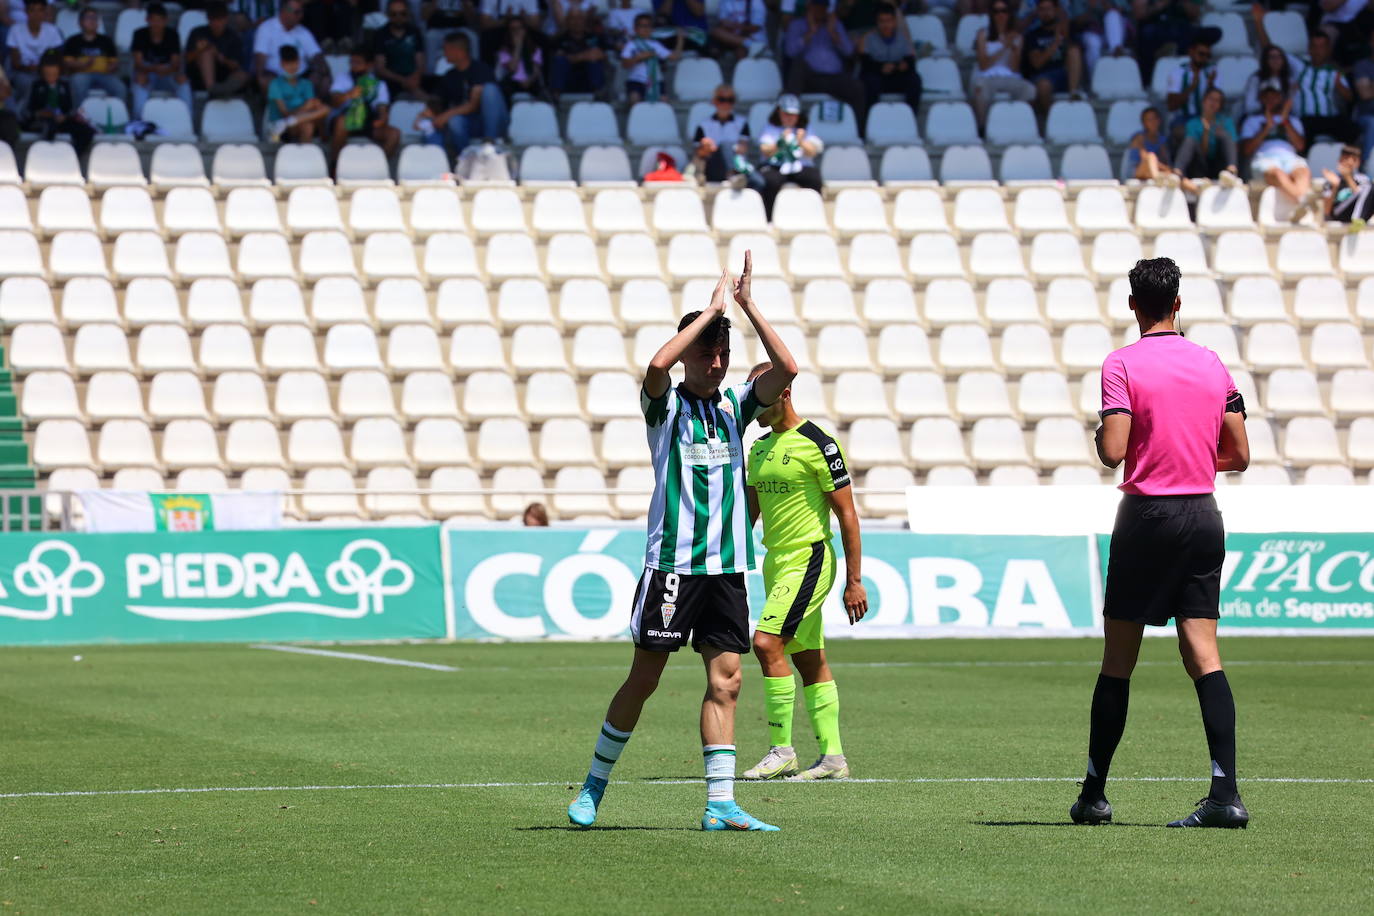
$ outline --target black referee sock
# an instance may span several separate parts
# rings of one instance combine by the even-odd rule
[[[1235,710],[1233,697],[1225,672],[1218,670],[1198,678],[1195,683],[1212,764],[1212,777],[1209,797],[1214,801],[1224,804],[1234,803],[1239,798],[1235,774]]]
[[[1130,680],[1099,674],[1092,700],[1088,770],[1083,783],[1082,796],[1093,800],[1104,799],[1104,788],[1112,758],[1124,732],[1128,709]]]

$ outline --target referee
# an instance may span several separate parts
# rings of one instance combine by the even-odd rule
[[[1196,689],[1211,759],[1211,789],[1195,811],[1169,827],[1246,827],[1250,817],[1238,794],[1235,771],[1235,710],[1231,690],[1220,661],[1216,640],[1221,572],[1225,553],[1223,524],[1213,496],[1216,471],[1244,471],[1249,461],[1244,402],[1227,370],[1213,351],[1185,340],[1175,326],[1181,272],[1171,259],[1140,260],[1130,272],[1130,304],[1141,332],[1140,341],[1111,353],[1102,364],[1102,423],[1096,433],[1098,456],[1109,469],[1125,463],[1123,494],[1112,535],[1105,593],[1103,662],[1092,700],[1088,766],[1081,793],[1069,812],[1074,824],[1110,823],[1113,811],[1104,794],[1109,767],[1126,722],[1130,681],[1145,626],[1162,626],[1175,619],[1181,660]]]

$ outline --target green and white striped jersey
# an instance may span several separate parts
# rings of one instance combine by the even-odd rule
[[[1295,113],[1301,117],[1333,117],[1341,114],[1341,107],[1336,90],[1336,85],[1340,77],[1340,72],[1334,65],[1325,65],[1321,67],[1308,66],[1295,78]]]
[[[667,390],[661,398],[651,398],[642,388],[641,400],[655,475],[655,486],[648,517],[647,568],[682,574],[707,575],[742,573],[754,569],[755,563],[745,490],[743,435],[748,425],[768,406],[759,404],[752,382],[718,391],[712,399],[698,398],[681,385]]]

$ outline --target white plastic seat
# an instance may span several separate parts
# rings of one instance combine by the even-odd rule
[[[880,162],[879,173],[881,182],[885,185],[896,185],[933,182],[933,172],[928,154],[924,148],[919,146],[895,146],[884,149]]]
[[[974,237],[970,250],[970,269],[974,276],[981,279],[991,279],[997,277],[1023,277],[1027,275],[1018,240],[1008,232],[984,232]]]
[[[870,106],[867,116],[866,141],[873,146],[880,147],[919,143],[920,139],[914,112],[905,102],[876,102]]]
[[[37,215],[37,224],[42,233],[51,234],[65,230],[96,232],[96,226],[89,198],[84,189],[70,186],[51,186],[43,190],[39,196]],[[27,224],[27,208],[21,195],[18,201],[8,201],[22,207],[23,219]],[[12,228],[26,228],[26,226],[16,225]]]
[[[990,158],[982,145],[949,146],[941,158],[939,180],[943,184],[970,183],[989,183],[995,181]]]
[[[597,192],[593,201],[592,227],[601,235],[612,235],[616,233],[646,233],[648,229],[644,216],[643,205],[636,191],[622,189],[608,189]]]
[[[76,277],[109,277],[101,241],[94,232],[78,231],[58,232],[53,238],[49,250],[49,271],[53,278],[60,280]],[[165,250],[160,239],[147,233],[125,233],[116,241],[115,256],[116,272],[121,265],[130,266],[128,260],[121,262],[121,243],[128,239],[149,237],[156,240],[156,251],[160,266],[149,263],[147,275],[167,276]],[[121,276],[133,275],[121,272]]]
[[[1104,231],[1094,238],[1091,260],[1091,271],[1101,279],[1124,277],[1143,257],[1143,250],[1139,240],[1133,233],[1117,231]]]
[[[221,468],[223,464],[214,427],[204,419],[183,418],[169,420],[162,434],[161,453],[163,465],[171,470],[181,470],[191,468]]]
[[[345,454],[343,437],[339,427],[333,419],[298,419],[289,426],[287,445],[287,459],[290,465],[298,469],[306,469],[320,467],[352,467]]]
[[[411,457],[419,468],[431,468],[446,465],[468,466],[472,464],[466,434],[463,426],[455,420],[442,418],[424,418],[417,423],[414,430],[411,447]]]
[[[838,246],[830,236],[816,233],[794,235],[789,247],[787,271],[798,282],[819,278],[844,277],[844,270],[840,261]]]
[[[1306,364],[1302,356],[1301,348],[1296,329],[1290,324],[1279,322],[1260,322],[1250,328],[1245,351],[1246,361],[1257,369],[1265,371],[1283,368],[1305,368]]]
[[[1075,204],[1075,223],[1079,230],[1089,235],[1111,231],[1130,232],[1134,228],[1126,209],[1125,199],[1120,190],[1106,187],[1088,187],[1079,192]]]
[[[432,321],[428,300],[422,284],[417,280],[409,278],[391,278],[380,281],[375,292],[373,310],[377,323],[384,328],[402,324],[427,324]]]
[[[911,429],[909,453],[909,463],[919,468],[930,468],[943,465],[968,465],[969,460],[960,426],[952,419],[940,417],[924,417],[916,420]]]
[[[586,386],[587,413],[593,421],[602,421],[619,418],[636,418],[640,416],[639,399],[640,383],[627,372],[596,372],[589,377]]]
[[[1280,238],[1275,261],[1278,272],[1286,278],[1316,275],[1330,275],[1334,273],[1327,241],[1321,233],[1294,230],[1284,233]]]
[[[1311,338],[1311,360],[1322,371],[1340,368],[1367,368],[1370,364],[1367,354],[1367,345],[1358,328],[1353,323],[1320,323],[1313,328]]]
[[[149,467],[161,470],[162,466],[157,458],[151,431],[145,421],[134,419],[112,419],[106,421],[100,428],[95,462],[107,470],[129,467]]]
[[[163,190],[174,187],[206,187],[209,183],[205,173],[203,159],[198,147],[190,143],[159,143],[154,149],[149,171],[151,184]],[[256,162],[261,165],[260,153]],[[255,153],[257,148],[247,147]],[[241,150],[245,147],[234,147]],[[216,164],[220,161],[217,155]]]
[[[1243,366],[1234,331],[1229,325],[1210,322],[1199,322],[1189,325],[1187,335],[1190,340],[1215,351],[1223,364],[1230,368],[1239,368]]]
[[[362,273],[373,284],[388,277],[414,278],[420,273],[412,243],[405,234],[397,232],[375,232],[365,239],[362,260]]]
[[[1042,142],[1034,112],[1029,103],[1020,101],[1004,101],[995,101],[989,109],[985,133],[987,142],[994,145],[1003,146],[1014,144],[1036,144]],[[968,139],[959,142],[974,142]]]
[[[225,227],[231,237],[238,237],[254,232],[281,234],[284,230],[278,213],[276,200],[271,191],[265,188],[251,187],[240,187],[230,190],[225,200]]]
[[[75,151],[71,144],[64,141],[45,141],[39,140],[30,145],[25,161],[25,179],[31,187],[39,189],[54,185],[81,185],[85,183]]]
[[[1117,180],[1105,148],[1099,144],[1093,143],[1069,145],[1064,151],[1060,160],[1059,177],[1071,186],[1098,185],[1115,185]]]
[[[1028,420],[1037,420],[1049,417],[1073,417],[1078,413],[1074,407],[1066,376],[1057,371],[1032,371],[1023,375],[1019,381],[1016,411]]]
[[[1003,376],[999,372],[983,371],[963,372],[957,379],[955,393],[955,411],[966,420],[984,417],[1006,417],[1013,414],[1010,398]]]
[[[643,416],[633,419],[610,419],[603,426],[600,458],[605,466],[611,469],[615,469],[645,464],[651,458],[645,439]]]
[[[268,327],[262,338],[261,360],[264,368],[270,375],[294,369],[323,370],[316,353],[316,337],[310,328],[297,325],[278,324]],[[344,328],[343,341],[352,342],[351,326],[339,325]],[[202,345],[202,361],[204,358],[204,345]]]
[[[1336,277],[1313,276],[1300,279],[1297,284],[1293,302],[1293,314],[1302,325],[1309,325],[1329,321],[1347,322],[1352,319],[1346,284]]]
[[[137,354],[137,364],[142,372],[149,373],[178,370],[195,373],[199,369],[192,351],[190,339],[184,327],[178,324],[149,324],[141,330],[138,337]]]
[[[274,172],[275,183],[280,187],[292,188],[304,185],[331,185],[328,169],[322,149],[312,144],[287,143],[278,148],[275,161]]]
[[[850,370],[870,370],[873,365],[867,334],[858,325],[829,325],[820,329],[816,339],[817,362],[820,369],[828,374]]]
[[[1319,388],[1316,374],[1306,369],[1277,369],[1268,374],[1264,407],[1270,415],[1283,418],[1310,415],[1325,415],[1326,411]]]
[[[977,420],[973,425],[970,440],[970,451],[974,466],[982,468],[989,468],[1005,465],[1029,465],[1031,461],[1020,426],[1014,419],[990,417]]]
[[[216,186],[223,188],[252,187],[266,187],[270,185],[261,153],[255,145],[243,144],[221,144],[215,151],[211,171]],[[200,181],[192,183],[206,184],[203,167],[198,157],[193,166],[199,170]],[[165,185],[171,176],[159,176],[155,171],[152,176],[154,184]],[[185,162],[185,168],[190,178],[194,178],[191,162]],[[154,165],[159,154],[165,149],[166,145],[157,147],[154,153]]]
[[[1301,13],[1286,10],[1267,11],[1263,15],[1263,23],[1266,33],[1275,44],[1290,55],[1306,55],[1309,41],[1306,23]]]
[[[243,99],[220,99],[207,101],[201,115],[201,137],[204,142],[211,145],[217,145],[223,143],[256,143],[258,139],[251,110]]]
[[[1263,239],[1258,233],[1245,231],[1228,231],[1221,234],[1216,238],[1213,257],[1213,268],[1218,275],[1229,278],[1250,275],[1270,275],[1271,270]]]
[[[575,232],[557,234],[549,240],[546,252],[545,272],[555,282],[577,278],[586,279],[598,279],[602,276],[595,242],[589,234]]]
[[[740,102],[766,99],[772,101],[784,90],[777,62],[769,58],[751,57],[737,63],[733,76],[733,80]]]
[[[980,325],[958,324],[946,327],[940,332],[938,360],[947,373],[979,369],[996,369],[991,344],[986,331]]]
[[[1175,188],[1164,188],[1153,186],[1141,187],[1136,199],[1135,214],[1135,223],[1141,231],[1150,234],[1171,230],[1193,231],[1194,227],[1188,211],[1187,201],[1182,191]]]
[[[104,370],[132,371],[134,367],[129,354],[128,338],[120,325],[91,323],[77,328],[72,347],[72,361],[79,372],[86,373]],[[17,342],[12,341],[12,345],[17,349]]]
[[[1330,408],[1337,417],[1343,419],[1351,419],[1361,416],[1374,415],[1374,370],[1366,369],[1339,369],[1332,375],[1329,392]]]
[[[1036,422],[1033,438],[1032,454],[1036,464],[1043,468],[1052,468],[1065,465],[1091,465],[1096,459],[1089,449],[1083,427],[1076,419],[1064,417],[1049,417]]]
[[[940,146],[973,145],[981,143],[974,114],[970,105],[961,101],[938,101],[929,107],[923,135],[929,145]]]
[[[1048,144],[1055,145],[1067,145],[1077,143],[1101,143],[1102,139],[1098,130],[1096,115],[1090,102],[1061,100],[1053,103],[1049,110],[1045,128],[1045,137]]]
[[[1054,181],[1054,175],[1048,155],[1043,146],[1036,144],[1020,144],[1005,148],[999,167],[999,178],[1002,183],[1007,185],[1033,183],[1038,184],[1047,184]]]
[[[620,371],[626,368],[624,338],[617,328],[611,325],[585,325],[574,332],[572,348],[572,361],[578,372],[587,373],[603,371]]]
[[[231,278],[235,275],[230,262],[228,249],[223,237],[216,233],[204,232],[188,232],[179,239],[176,246],[174,266],[175,272],[182,281],[187,282],[202,278]]]
[[[494,325],[495,321],[484,281],[468,278],[444,279],[439,285],[434,301],[434,318],[445,328],[466,324],[483,324]]]
[[[1156,236],[1153,247],[1153,256],[1157,258],[1164,257],[1172,259],[1185,276],[1210,276],[1211,272],[1208,267],[1200,236],[1193,230],[1187,231],[1172,231],[1162,232]]]
[[[1289,317],[1284,301],[1282,289],[1277,280],[1268,276],[1242,276],[1233,281],[1230,292],[1228,314],[1235,323],[1245,326],[1267,321],[1287,322]],[[1185,300],[1184,306],[1191,313],[1191,301]]]
[[[493,236],[488,240],[485,265],[486,272],[493,280],[514,277],[539,277],[541,273],[533,239],[524,233],[500,233]]]
[[[411,465],[410,455],[406,446],[404,433],[399,423],[393,417],[367,417],[356,420],[350,438],[350,458],[356,467],[365,469],[384,466],[397,467]]]
[[[562,144],[562,138],[559,132],[555,109],[545,101],[520,101],[511,108],[509,131],[512,142],[519,147],[538,144]]]
[[[1304,467],[1316,464],[1346,464],[1334,423],[1324,417],[1298,417],[1288,421],[1284,430],[1283,443],[1284,458],[1291,464]]]
[[[944,207],[938,191],[927,189],[906,189],[899,192],[894,202],[893,211],[893,226],[903,237],[921,233],[948,233],[950,228],[945,216]]]
[[[1054,354],[1054,349],[1048,329],[1039,324],[1011,324],[1004,329],[1001,336],[1000,363],[1010,374],[1039,369],[1054,369],[1058,367]]]
[[[579,195],[575,190],[561,189],[541,189],[534,197],[532,216],[531,220],[534,231],[541,236],[549,236],[557,233],[570,232],[585,233],[589,231]]]
[[[932,327],[940,327],[954,324],[977,323],[981,321],[973,286],[967,281],[962,279],[942,278],[931,281],[925,290],[923,316]]]
[[[884,387],[882,376],[874,372],[856,371],[846,371],[839,374],[833,382],[834,400],[839,420],[846,422],[860,417],[879,417],[890,418],[892,414]]]
[[[871,280],[864,289],[862,319],[871,326],[880,327],[885,325],[915,323],[919,318],[914,294],[910,283],[903,279],[880,279]],[[839,283],[849,294],[849,287],[843,285],[841,281],[821,281],[815,283]],[[856,318],[847,318],[849,322]],[[803,315],[807,312],[804,306]]]
[[[1065,367],[1071,372],[1093,371],[1100,368],[1104,359],[1114,348],[1110,330],[1104,325],[1097,323],[1075,323],[1066,327],[1061,337],[1061,359]]]
[[[64,467],[96,467],[86,430],[80,421],[68,419],[48,419],[40,421],[35,430],[32,456],[35,466],[42,470]]]
[[[271,418],[272,414],[269,405],[266,387],[261,377],[255,373],[239,371],[223,372],[216,378],[212,392],[210,410],[220,423],[241,419]]]
[[[1374,275],[1374,232],[1362,231],[1346,234],[1341,240],[1338,247],[1340,272],[1350,279],[1362,278]]]
[[[466,235],[455,232],[435,232],[425,241],[423,271],[430,281],[444,281],[448,278],[464,278],[480,276],[476,250],[471,239]],[[490,243],[488,249],[490,257]]]
[[[810,326],[833,324],[858,324],[860,319],[854,303],[851,287],[843,281],[832,279],[811,280],[805,285],[800,317]],[[770,320],[782,320],[782,315],[775,319],[769,314]]]
[[[280,469],[287,466],[277,428],[269,421],[264,419],[238,419],[230,423],[226,433],[224,452],[226,464],[237,471],[252,468],[269,468]]]
[[[308,518],[325,518],[341,520],[343,524],[355,525],[362,524],[358,520],[362,513],[361,505],[357,496],[350,492],[356,486],[352,470],[340,467],[311,467],[302,476],[301,489],[305,491],[299,498],[300,511]]]
[[[574,186],[571,166],[566,153],[560,146],[541,145],[527,147],[522,151],[518,171],[522,185],[529,187],[555,187]]]
[[[279,376],[274,387],[273,412],[277,418],[286,421],[314,418],[336,419],[336,414],[332,405],[327,381],[323,375],[314,371],[286,371]]]
[[[349,227],[356,236],[364,237],[374,232],[406,232],[406,226],[398,196],[393,189],[385,187],[360,187],[353,191],[349,204]]]
[[[518,278],[504,281],[500,286],[496,311],[497,320],[507,328],[514,328],[520,325],[534,323],[553,324],[555,319],[547,288],[542,282],[532,279]]]
[[[674,236],[669,240],[667,256],[667,269],[670,276],[679,283],[694,277],[708,277],[715,278],[719,276],[721,267],[717,250],[713,239],[707,235],[682,233]],[[617,236],[612,240],[613,244],[625,236]],[[608,270],[610,266],[608,254]]]
[[[32,420],[43,420],[60,418],[81,420],[83,416],[74,381],[68,373],[53,371],[37,371],[26,375],[21,394],[20,411],[23,416]]]
[[[56,324],[58,319],[54,307],[51,287],[42,279],[35,277],[12,277],[0,283],[0,324],[15,325],[26,322],[41,322]]]
[[[127,324],[135,326],[145,323],[142,319],[156,314],[166,304],[163,293],[170,293],[171,315],[164,320],[180,323],[181,316],[174,289],[163,289],[170,286],[169,281],[149,279],[131,281],[125,293],[126,315],[121,318],[114,289],[109,280],[99,277],[73,277],[62,288],[62,321],[70,328],[92,323]],[[20,316],[17,320],[55,320],[35,314],[31,319]],[[147,290],[146,284],[158,284],[157,290]],[[14,278],[7,283],[19,283],[27,278]]]
[[[1056,232],[1043,232],[1035,236],[1032,243],[1030,261],[1030,272],[1040,280],[1045,281],[1058,277],[1082,277],[1088,275],[1083,260],[1081,243],[1071,232]]]
[[[452,332],[448,361],[457,372],[464,373],[488,369],[505,371],[507,367],[501,335],[494,327],[480,324],[457,325]]]
[[[1072,232],[1073,228],[1069,221],[1063,195],[1055,188],[1036,188],[1024,188],[1018,192],[1014,205],[1013,222],[1017,230],[1024,235],[1045,232]],[[968,192],[961,190],[960,195]]]
[[[239,240],[237,272],[245,283],[265,278],[295,278],[296,272],[286,238],[273,232],[250,232]],[[347,241],[341,233],[326,232],[308,234],[301,244],[301,269],[308,279],[334,274],[353,275],[352,256]]]
[[[219,235],[222,231],[217,207],[213,195],[206,188],[180,187],[169,190],[164,201],[162,225],[173,238],[186,233],[208,233]]]
[[[624,148],[617,143],[616,145],[601,145],[591,146],[584,150],[578,166],[578,183],[585,186],[612,185],[628,185],[634,182],[627,153]]]
[[[452,381],[446,373],[438,371],[412,371],[405,376],[400,397],[400,414],[408,422],[416,422],[428,417],[435,417],[456,419],[459,415],[457,399]]]
[[[540,429],[538,459],[547,468],[562,468],[573,466],[595,465],[599,464],[589,425],[580,418],[559,417],[546,420]]]
[[[574,146],[591,146],[597,144],[609,144],[619,146],[623,142],[616,121],[614,112],[610,105],[600,102],[579,101],[574,104],[569,112],[566,127],[566,138],[568,143]]]
[[[324,277],[317,282],[311,291],[311,318],[318,327],[327,328],[337,324],[350,323],[370,324],[371,319],[366,306],[362,287],[356,279],[349,277]]]
[[[851,241],[849,253],[848,266],[849,273],[858,281],[884,277],[904,277],[902,261],[895,237],[886,232],[875,232],[856,235]]]
[[[44,263],[36,237],[28,231],[0,230],[0,278],[19,276],[44,276]]]
[[[527,324],[516,327],[511,337],[511,365],[518,372],[524,374],[541,370],[567,371],[569,367],[565,356],[563,335],[552,325]]]
[[[153,97],[145,104],[140,117],[158,125],[158,137],[164,137],[168,140],[194,143],[198,140],[192,122],[191,109],[179,98],[161,98]]]
[[[936,367],[930,348],[930,343],[925,331],[917,325],[891,324],[882,328],[878,336],[876,364],[884,373],[893,374],[910,370],[927,370]]]
[[[147,181],[137,149],[130,143],[98,143],[91,148],[88,159],[87,174],[90,185],[95,188],[134,187],[141,188],[146,187]],[[115,114],[122,105],[120,100],[107,97],[103,101]]]
[[[946,233],[933,233],[923,232],[914,236],[909,249],[908,270],[915,278],[926,280],[941,278],[962,278],[966,276],[958,245],[954,237]]]
[[[472,200],[472,228],[481,236],[510,232],[523,233],[528,231],[521,201],[518,195],[513,189],[484,188],[477,191]]]
[[[438,336],[429,324],[399,324],[392,327],[388,336],[385,363],[393,373],[411,373],[425,371],[446,372],[447,368],[443,360],[442,349]]]
[[[896,424],[890,419],[869,417],[854,420],[849,429],[848,456],[851,467],[863,469],[879,465],[905,464],[901,444],[901,439]]]
[[[1214,233],[1230,230],[1253,230],[1256,224],[1251,212],[1248,194],[1244,189],[1228,189],[1218,186],[1212,186],[1203,190],[1198,200],[1196,207],[1198,229]]]
[[[33,232],[33,222],[29,215],[28,198],[23,190],[15,185],[0,185],[0,230],[10,231],[15,230],[28,234]],[[72,188],[76,193],[80,194],[80,190]]]
[[[723,190],[712,199],[711,228],[722,237],[728,237],[738,233],[764,233],[768,231],[768,222],[765,214],[762,197],[754,189],[747,188],[740,190]],[[655,201],[655,219],[657,222],[657,205],[665,192],[660,192]]]
[[[676,116],[671,105],[662,101],[653,102],[641,101],[629,107],[626,126],[626,134],[629,144],[636,146],[650,146],[658,144],[678,144],[681,140]],[[597,134],[591,137],[592,142],[611,140],[613,136]],[[570,117],[570,140],[572,132],[572,121]]]
[[[373,468],[367,472],[364,487],[366,491],[363,503],[368,512],[374,515],[386,514],[393,515],[406,514],[421,515],[423,511],[420,494],[411,492],[420,488],[413,470],[408,467],[382,466]]]
[[[392,181],[386,155],[380,147],[372,143],[352,143],[340,149],[335,169],[336,180],[340,187],[356,187],[364,185],[391,185]]]
[[[93,374],[86,385],[85,411],[89,418],[97,423],[107,420],[120,418],[146,420],[147,414],[144,408],[143,398],[137,378],[130,373],[122,371],[101,371]]]
[[[601,278],[584,278],[567,279],[560,288],[558,316],[565,328],[596,324],[613,324],[617,321],[608,286]]]
[[[451,167],[447,152],[439,147],[426,144],[411,143],[402,147],[397,163],[397,181],[401,186],[416,188],[432,185],[452,186],[454,182],[449,174]],[[393,113],[399,106],[393,106]]]
[[[577,380],[569,373],[553,371],[532,373],[526,383],[523,414],[533,420],[540,422],[555,418],[582,418]]]
[[[1016,278],[1001,278],[990,281],[985,293],[984,317],[988,323],[996,327],[1022,323],[1043,324],[1034,287],[1028,280]],[[960,321],[978,321],[977,315],[970,318],[961,318]]]
[[[523,420],[511,418],[493,418],[482,421],[478,428],[474,458],[478,465],[487,468],[496,468],[514,465],[532,465],[536,464],[528,426]]]
[[[972,234],[983,232],[1011,232],[1011,226],[1007,218],[1005,206],[999,191],[974,187],[959,190],[955,198],[954,211],[954,225],[961,233]]]
[[[895,380],[893,395],[893,407],[898,417],[903,420],[911,420],[923,417],[947,417],[951,415],[949,400],[943,379],[939,373],[928,371],[902,372]]]
[[[371,327],[363,324],[338,324],[329,328],[325,337],[323,351],[323,361],[328,370],[337,373],[353,369],[383,369],[377,338]]]
[[[216,324],[208,326],[202,331],[198,353],[198,364],[203,372],[213,375],[222,372],[241,371],[258,372],[259,364],[255,355],[252,337],[246,328],[238,324]],[[288,351],[293,343],[298,345],[303,343],[298,335],[292,340],[283,340],[283,348]],[[269,333],[263,340],[264,358],[268,354]],[[309,345],[312,356],[314,349],[313,339]],[[301,328],[309,340],[309,329]]]
[[[1091,90],[1093,96],[1102,100],[1132,99],[1143,98],[1146,94],[1142,83],[1139,67],[1132,57],[1115,57],[1103,56],[1098,62],[1092,73]],[[1157,64],[1156,69],[1164,65]]]
[[[477,472],[470,467],[436,467],[430,475],[428,490],[433,491],[425,497],[429,512],[437,518],[447,518],[455,516],[467,516],[480,517],[487,514],[484,497],[479,492],[483,487]],[[447,490],[456,491],[472,491],[468,493],[443,493]]]
[[[416,190],[410,200],[408,211],[411,229],[421,239],[440,232],[465,232],[467,228],[457,194],[452,188],[424,187]]]

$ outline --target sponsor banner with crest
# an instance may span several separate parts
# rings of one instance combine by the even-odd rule
[[[843,560],[837,536],[835,546],[841,573],[824,609],[827,636],[869,637],[979,633],[1069,633],[1090,629],[1099,622],[1087,537],[975,536],[936,536],[894,532],[865,532],[863,570],[871,608],[866,620],[850,628],[841,604]],[[452,573],[456,637],[526,639],[548,637],[595,639],[627,636],[635,590],[643,570],[643,531],[629,528],[467,529],[447,528]],[[765,597],[761,572],[747,575],[752,617],[756,621]],[[665,618],[677,612],[675,602],[663,607]]]
[[[165,528],[136,537],[108,534],[6,534],[0,558],[0,644],[48,644],[118,642],[303,640],[370,640],[445,636],[445,588],[437,525],[400,528],[327,529],[258,531],[194,531],[195,519],[181,518],[184,528]]]
[[[164,531],[171,532],[195,532],[215,530],[259,530],[280,528],[283,514],[283,494],[276,492],[239,491],[213,494],[189,493],[151,493],[140,491],[105,490],[77,491],[86,517],[86,531],[91,533],[140,532]]]

